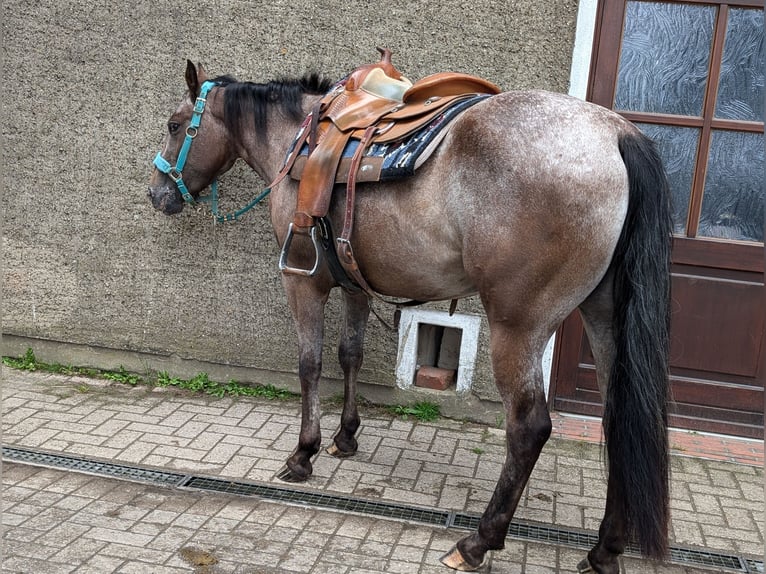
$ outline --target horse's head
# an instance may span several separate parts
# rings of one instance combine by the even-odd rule
[[[167,130],[162,149],[154,159],[155,169],[152,174],[148,189],[148,195],[154,207],[168,215],[180,212],[186,203],[194,204],[199,200],[210,199],[200,197],[200,193],[211,184],[215,189],[217,175],[230,169],[236,158],[223,121],[223,89],[216,89],[217,83],[209,80],[203,67],[187,60],[186,79],[188,94],[167,121]]]

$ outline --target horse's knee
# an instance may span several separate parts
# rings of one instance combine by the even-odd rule
[[[320,377],[322,369],[322,362],[321,357],[313,354],[302,354],[299,359],[298,370],[299,378],[301,382],[308,381],[318,381]]]
[[[363,359],[363,349],[361,345],[351,344],[341,344],[338,349],[338,357],[340,365],[344,372],[346,373],[352,370],[358,370],[361,366]]]
[[[528,399],[518,401],[509,418],[507,426],[507,438],[517,443],[521,440],[527,445],[540,449],[547,441],[552,431],[552,424],[545,400],[534,397]]]

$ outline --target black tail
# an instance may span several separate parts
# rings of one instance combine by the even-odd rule
[[[661,558],[667,554],[669,511],[667,413],[669,394],[668,360],[669,344],[671,216],[669,187],[661,160],[652,141],[640,134],[621,136],[619,147],[629,178],[629,204],[626,218],[611,266],[614,273],[614,284],[616,356],[607,393],[603,423],[608,453],[610,479],[620,491],[628,532],[648,557]]]

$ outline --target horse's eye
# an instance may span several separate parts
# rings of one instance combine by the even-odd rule
[[[180,124],[179,124],[175,122],[168,122],[167,127],[170,135],[174,135],[180,128]]]

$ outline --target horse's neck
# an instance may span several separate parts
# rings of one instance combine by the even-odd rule
[[[276,107],[268,114],[267,127],[267,135],[265,139],[258,138],[252,125],[243,132],[245,141],[237,143],[239,154],[256,172],[265,182],[271,182],[276,178],[283,164],[288,149],[295,137],[303,120],[295,121],[287,117]],[[303,102],[304,117],[310,112],[312,107],[322,96],[306,95]]]

